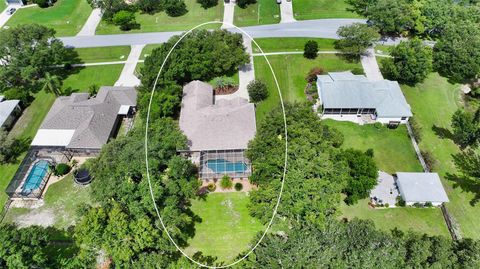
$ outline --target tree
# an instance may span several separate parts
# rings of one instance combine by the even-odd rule
[[[10,162],[16,158],[18,154],[17,147],[18,149],[18,141],[8,136],[8,133],[2,128],[0,128],[0,146],[1,144],[0,151],[0,164],[4,164]]]
[[[96,96],[99,90],[99,86],[97,84],[93,84],[88,87],[88,92],[91,97]]]
[[[447,77],[454,82],[462,83],[471,81],[479,77],[480,71],[480,50],[478,49],[480,46],[480,31],[479,26],[471,23],[457,23],[448,25],[447,28],[442,36],[435,45],[433,51],[434,68],[443,76]]]
[[[335,41],[335,48],[339,50],[348,55],[357,57],[366,53],[367,48],[371,47],[374,43],[380,39],[380,36],[377,29],[364,24],[359,23],[355,23],[347,26],[343,26],[338,29],[337,33],[340,37],[340,39]]]
[[[91,2],[90,3],[93,8],[100,8],[102,11],[102,18],[111,23],[114,16],[117,12],[118,12],[122,10],[127,10],[128,6],[124,0],[90,0]]]
[[[118,26],[121,30],[126,31],[130,30],[134,27],[136,23],[135,19],[135,15],[133,12],[125,10],[121,10],[114,14],[114,15],[112,19],[113,23]]]
[[[464,148],[468,146],[473,146],[477,144],[480,140],[480,118],[476,117],[471,113],[461,110],[457,110],[452,116],[451,127],[452,125],[454,139],[457,144]],[[479,114],[478,110],[476,114]]]
[[[367,17],[365,16],[369,15],[369,7],[370,7],[375,4],[378,0],[346,0],[346,3],[350,5],[351,6],[346,8],[348,9],[346,10],[354,12],[364,17]]]
[[[417,39],[412,39],[408,41],[403,41],[398,45],[392,48],[390,54],[393,58],[386,58],[382,60],[382,71],[388,79],[396,80],[402,83],[413,85],[424,80],[432,70],[432,52],[431,48],[424,46],[421,40]]]
[[[197,4],[198,3],[205,9],[207,9],[218,5],[218,0],[197,0]]]
[[[30,92],[38,89],[41,84],[41,79],[45,78],[46,73],[50,71],[56,65],[62,65],[68,63],[69,49],[65,48],[62,42],[55,38],[55,31],[46,27],[35,24],[23,25],[17,27],[13,27],[0,32],[0,59],[3,64],[0,70],[0,92],[12,88]]]
[[[469,177],[474,178],[480,183],[480,154],[471,149],[469,149],[453,155],[453,159],[456,166],[458,170],[460,170],[464,175]]]
[[[134,4],[143,12],[149,14],[153,14],[160,11],[163,11],[164,8],[161,0],[139,0]]]
[[[247,85],[247,89],[251,100],[256,103],[257,103],[266,99],[269,95],[266,83],[260,80],[253,80]]]
[[[306,42],[304,48],[304,57],[310,59],[315,59],[318,55],[318,44],[317,42],[313,40],[310,40]]]
[[[237,0],[236,3],[240,8],[244,9],[249,5],[254,4],[258,1],[256,0]]]
[[[164,0],[164,3],[163,3],[166,14],[172,17],[178,17],[183,15],[187,13],[188,11],[186,6],[183,0]]]
[[[150,121],[153,122],[160,118],[171,117],[175,117],[179,114],[182,95],[182,87],[172,82],[169,82],[164,85],[156,90],[152,98],[150,109]],[[147,119],[147,114],[150,102],[151,92],[147,91],[140,92],[139,101],[138,107],[139,107],[140,114],[143,119]]]
[[[48,72],[46,72],[44,78],[40,79],[43,84],[42,90],[48,93],[52,93],[57,97],[61,95],[61,89],[62,83],[61,79],[57,76],[56,75],[52,75]]]
[[[348,164],[350,177],[348,179],[346,187],[344,190],[348,196],[345,200],[347,204],[354,204],[360,199],[368,197],[371,189],[375,187],[377,183],[378,173],[378,169],[372,157],[361,151],[352,149],[347,149],[341,156],[343,160]]]

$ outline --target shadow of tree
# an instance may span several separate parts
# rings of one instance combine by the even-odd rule
[[[439,138],[444,139],[449,139],[455,142],[453,134],[449,129],[437,126],[438,125],[433,125],[432,128],[432,130]]]
[[[474,198],[470,201],[470,206],[475,206],[480,200],[480,182],[476,179],[468,177],[462,175],[454,174],[447,173],[446,178],[447,179],[452,181],[455,182],[453,185],[454,188],[460,188],[463,190],[474,194]]]

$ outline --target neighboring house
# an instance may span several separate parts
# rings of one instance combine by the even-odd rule
[[[342,121],[350,121],[361,124],[378,122],[386,124],[395,125],[406,123],[412,115],[409,104],[407,103],[398,83],[395,81],[384,80],[380,81],[370,81],[363,75],[355,75],[350,72],[331,72],[326,75],[317,75],[317,87],[319,98],[319,112],[321,112],[323,118],[329,118]]]
[[[397,177],[396,182],[401,196],[407,205],[421,204],[430,203],[434,206],[439,206],[449,201],[448,197],[437,173],[406,172],[397,172],[396,177]]]
[[[24,4],[22,0],[5,0],[5,4],[6,2],[7,6],[10,5],[18,5],[23,6]]]
[[[9,130],[13,125],[21,113],[20,101],[18,100],[5,100],[5,97],[0,95],[0,128],[5,128],[3,129]]]
[[[185,152],[195,164],[199,165],[200,177],[206,179],[214,179],[219,178],[226,174],[234,178],[245,178],[251,175],[251,163],[245,158],[244,153],[248,146],[248,142],[254,138],[256,131],[255,108],[253,104],[242,98],[237,98],[230,100],[218,100],[215,104],[212,85],[199,81],[194,81],[184,86],[179,125],[181,129],[188,139],[188,145],[189,149]]]
[[[110,138],[116,136],[121,119],[133,112],[136,106],[137,96],[136,90],[131,87],[101,87],[98,93],[95,97],[91,98],[88,93],[74,93],[70,96],[57,98],[36,134],[31,144],[32,147],[36,148],[58,150],[66,150],[75,154],[95,154],[99,152],[103,145],[107,143]]]

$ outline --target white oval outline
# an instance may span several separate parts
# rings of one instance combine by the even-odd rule
[[[166,56],[157,74],[152,90],[148,107],[145,131],[145,160],[148,184],[153,204],[157,215],[160,221],[163,230],[167,235],[169,239],[175,246],[180,253],[196,265],[207,268],[216,269],[227,268],[237,264],[245,259],[256,249],[263,239],[270,228],[272,224],[280,203],[283,191],[285,178],[286,174],[288,154],[288,136],[285,109],[283,99],[277,78],[269,61],[262,49],[254,39],[246,32],[242,29],[232,24],[224,22],[214,21],[208,21],[210,22],[205,22],[198,25],[185,32],[169,51]],[[283,174],[281,184],[280,192],[271,218],[264,232],[261,237],[251,250],[248,252],[241,258],[227,265],[215,266],[206,265],[199,262],[190,257],[178,246],[169,233],[159,212],[154,196],[151,184],[149,171],[148,158],[148,133],[150,110],[157,83],[165,64],[171,53],[183,38],[194,30],[207,24],[225,24],[238,30],[248,37],[257,47],[261,52],[265,59],[273,75],[280,99],[283,115],[285,135],[285,154]]]

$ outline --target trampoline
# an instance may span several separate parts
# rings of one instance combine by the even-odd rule
[[[90,183],[92,180],[92,178],[88,170],[84,168],[80,168],[80,169],[74,171],[74,181],[78,184],[82,185],[86,185]]]

